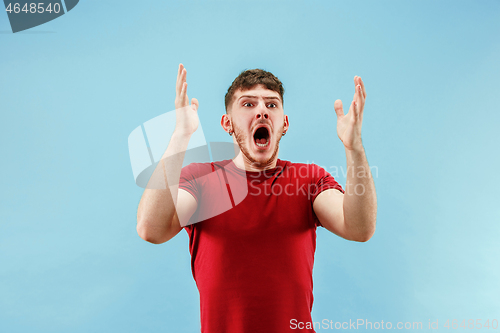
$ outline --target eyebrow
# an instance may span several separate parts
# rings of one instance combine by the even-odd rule
[[[243,95],[238,98],[239,101],[242,98],[258,98],[258,96],[252,95]],[[267,96],[262,98],[267,99],[274,99],[280,101],[282,100],[279,97],[275,96]]]

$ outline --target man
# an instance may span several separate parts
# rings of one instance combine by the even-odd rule
[[[312,274],[317,226],[321,226],[345,239],[362,242],[369,240],[374,235],[376,219],[376,193],[361,139],[361,129],[366,92],[361,77],[354,77],[355,93],[348,113],[344,114],[341,100],[335,101],[334,108],[337,115],[337,132],[345,148],[347,163],[347,192],[323,169],[313,164],[292,163],[278,159],[279,142],[289,129],[289,121],[283,110],[283,85],[273,74],[262,70],[243,71],[234,81],[226,94],[226,111],[221,120],[222,128],[232,136],[240,151],[234,159],[210,163],[194,163],[182,168],[184,154],[191,136],[197,129],[199,121],[197,114],[199,103],[193,98],[190,106],[187,94],[186,69],[180,63],[176,86],[176,128],[167,149],[150,182],[161,181],[168,190],[145,189],[139,205],[137,230],[142,239],[156,244],[168,241],[184,228],[189,234],[192,272],[200,293],[202,333],[223,332],[289,332],[304,328],[304,332],[315,332],[310,326],[313,300],[312,289]]]

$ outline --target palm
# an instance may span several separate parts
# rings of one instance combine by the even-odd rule
[[[194,133],[197,129],[199,124],[199,118],[196,109],[191,105],[189,105],[184,107],[176,109],[176,129],[181,132],[190,134]]]
[[[347,148],[352,149],[357,133],[355,124],[353,120],[353,114],[350,110],[347,115],[340,116],[337,121],[337,133],[339,137],[342,142]]]

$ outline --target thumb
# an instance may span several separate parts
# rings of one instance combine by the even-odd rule
[[[335,101],[334,106],[335,111],[337,115],[337,117],[343,116],[344,114],[342,102],[339,98],[338,100]]]
[[[199,103],[197,99],[196,98],[192,98],[191,103],[192,106],[194,106],[194,111],[197,111],[199,107]]]

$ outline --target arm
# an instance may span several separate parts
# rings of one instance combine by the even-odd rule
[[[190,106],[187,94],[186,71],[180,63],[177,79],[175,104],[176,108],[176,126],[174,132],[167,148],[151,177],[140,201],[137,214],[137,231],[140,237],[149,242],[157,244],[168,241],[182,230],[181,224],[184,226],[196,209],[197,203],[193,196],[184,190],[178,190],[178,186],[185,152],[192,134],[196,131],[199,121],[197,113],[198,102],[194,97]]]
[[[313,208],[319,220],[326,229],[346,239],[363,242],[369,240],[375,233],[377,204],[375,187],[361,139],[361,129],[366,92],[361,78],[356,76],[354,80],[356,89],[348,114],[344,114],[341,100],[337,100],[334,105],[337,116],[337,132],[345,147],[347,164],[347,172],[346,193],[343,194],[336,190],[327,190],[318,195],[313,204]]]

